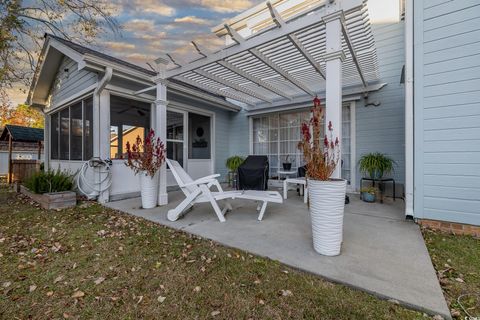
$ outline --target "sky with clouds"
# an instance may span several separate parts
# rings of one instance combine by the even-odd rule
[[[189,41],[195,40],[201,45],[211,48],[220,47],[224,42],[212,34],[211,28],[261,2],[263,0],[113,0],[111,4],[116,19],[121,26],[120,34],[107,33],[98,40],[98,45],[92,48],[147,68],[146,62],[151,61],[157,57],[159,53],[177,52],[178,57],[188,58],[187,51],[194,50]],[[16,87],[10,91],[10,96],[14,104],[25,102],[26,94],[21,92],[20,88]]]

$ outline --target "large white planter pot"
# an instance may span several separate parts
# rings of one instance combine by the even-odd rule
[[[152,178],[147,174],[141,171],[140,176],[141,197],[142,203],[142,208],[147,209],[156,207],[158,200],[158,188],[159,182],[158,175],[156,175]]]
[[[343,233],[343,224],[345,200],[346,188],[346,180],[340,179],[326,181],[312,180],[308,179],[308,188],[310,204],[310,210],[312,226],[313,245],[316,252],[328,256],[340,255]]]

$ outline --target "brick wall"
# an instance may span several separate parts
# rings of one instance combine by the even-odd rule
[[[419,219],[418,222],[421,226],[440,231],[450,233],[457,235],[471,235],[475,237],[480,238],[480,226],[477,226],[457,223],[440,221],[434,220],[423,219]]]

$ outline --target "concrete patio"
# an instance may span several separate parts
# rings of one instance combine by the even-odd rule
[[[166,219],[167,210],[177,205],[183,198],[181,191],[169,192],[169,205],[148,210],[141,209],[141,200],[137,198],[107,203],[109,207],[206,238],[214,240],[224,245],[241,249],[262,256],[277,260],[285,264],[321,276],[334,282],[341,283],[368,292],[385,299],[394,299],[407,306],[432,314],[439,314],[450,319],[450,314],[421,234],[418,225],[404,218],[403,203],[401,199],[394,202],[388,199],[384,204],[370,204],[360,201],[357,195],[350,195],[351,202],[346,208],[344,226],[344,239],[341,256],[327,257],[319,255],[313,250],[309,215],[307,207],[293,190],[289,192],[289,198],[282,204],[270,204],[263,221],[258,221],[255,202],[235,200],[232,203],[234,211],[227,215],[227,222],[220,224],[209,204],[197,205],[181,219],[173,223]]]

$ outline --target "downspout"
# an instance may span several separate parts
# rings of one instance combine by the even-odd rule
[[[414,0],[406,0],[405,17],[405,56],[406,60],[405,71],[405,214],[407,218],[414,218]]]
[[[110,66],[105,68],[105,73],[101,80],[99,82],[93,93],[94,97],[94,101],[95,99],[100,106],[100,96],[101,92],[105,89],[106,85],[111,81],[113,70]],[[100,139],[100,135],[101,129],[100,131],[101,125],[99,120],[97,130]],[[98,119],[100,119],[101,110],[99,105],[98,110],[99,114],[98,115]],[[100,156],[100,146],[99,144],[98,156]]]

